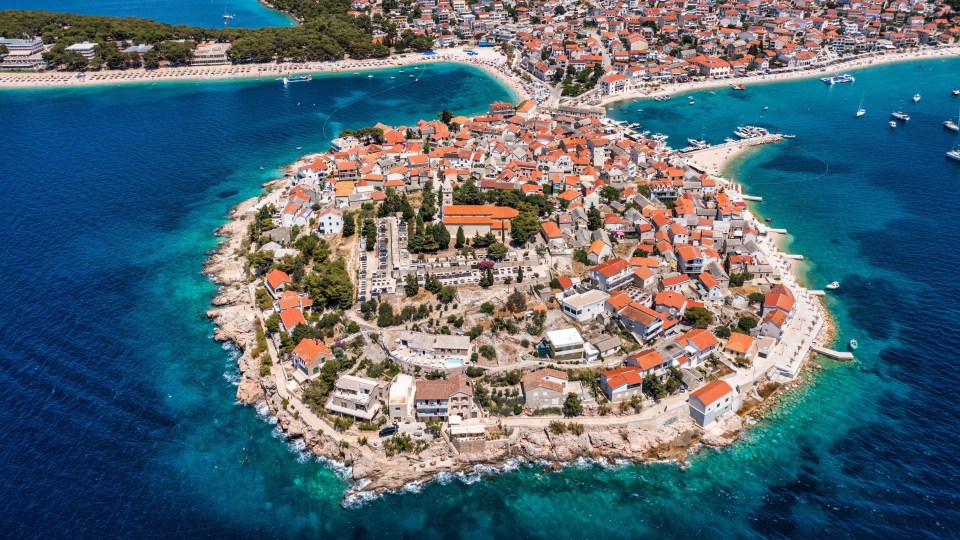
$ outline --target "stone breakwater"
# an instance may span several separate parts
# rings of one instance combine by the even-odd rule
[[[359,436],[336,432],[328,422],[303,406],[291,406],[287,390],[278,388],[278,380],[273,371],[261,377],[259,361],[249,353],[255,347],[257,327],[263,323],[245,268],[246,234],[253,214],[249,210],[262,199],[255,198],[242,202],[231,210],[229,222],[217,230],[217,235],[225,238],[206,262],[203,272],[221,286],[207,314],[217,327],[213,338],[220,342],[232,342],[241,352],[237,362],[241,377],[238,385],[237,401],[250,405],[265,404],[289,439],[302,441],[306,449],[319,458],[333,461],[346,467],[346,477],[352,482],[344,497],[362,493],[370,495],[399,491],[408,486],[421,484],[443,474],[456,473],[470,474],[485,466],[502,467],[512,460],[550,463],[555,468],[579,460],[606,462],[641,462],[684,461],[693,450],[702,447],[723,447],[732,444],[747,426],[766,416],[782,390],[797,384],[781,385],[760,382],[750,395],[757,404],[746,417],[733,416],[705,431],[686,416],[668,425],[641,426],[634,423],[613,424],[591,425],[591,417],[564,420],[579,423],[584,428],[581,433],[554,433],[547,427],[520,426],[504,430],[498,439],[484,441],[462,452],[444,437],[437,437],[420,454],[402,454],[388,457],[376,432],[363,433]],[[283,179],[267,185],[270,198],[279,197]],[[828,318],[820,339],[828,339],[833,327]]]

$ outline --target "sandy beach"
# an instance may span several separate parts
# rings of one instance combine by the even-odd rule
[[[702,170],[716,176],[722,176],[724,170],[727,164],[737,157],[752,149],[758,148],[764,144],[774,143],[779,141],[771,141],[758,144],[756,141],[741,141],[730,142],[709,147],[703,150],[689,152],[685,154],[689,163]]]
[[[509,72],[506,66],[506,56],[492,48],[475,48],[476,55],[469,55],[463,46],[442,50],[431,56],[415,53],[393,56],[383,59],[359,60],[346,60],[327,62],[252,64],[194,67],[165,67],[153,70],[136,69],[124,70],[104,70],[81,73],[56,71],[36,73],[0,73],[0,88],[46,88],[128,84],[140,84],[176,81],[198,81],[275,79],[290,74],[322,74],[369,71],[436,62],[460,63],[481,69],[505,84],[518,99],[529,99],[532,89]]]
[[[664,95],[728,86],[732,83],[748,85],[753,84],[815,77],[867,67],[872,67],[891,63],[931,58],[960,56],[960,46],[928,48],[905,52],[885,53],[872,53],[825,65],[820,65],[805,69],[776,72],[767,74],[704,80],[670,84],[630,91],[603,97],[599,100],[574,100],[567,104],[586,104],[603,106],[620,101],[641,98],[651,98]]]

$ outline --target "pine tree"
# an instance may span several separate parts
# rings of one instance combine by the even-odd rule
[[[415,274],[408,274],[406,278],[405,292],[406,296],[411,297],[416,296],[419,291],[419,285]]]
[[[518,268],[518,271],[516,279],[517,283],[521,283],[522,282],[524,277],[523,272],[523,268],[522,266]]]
[[[456,239],[455,248],[459,249],[463,247],[465,243],[465,236],[464,231],[462,226],[458,226],[456,235]]]

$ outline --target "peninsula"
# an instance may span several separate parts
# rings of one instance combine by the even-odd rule
[[[377,125],[340,134],[327,154],[305,156],[256,198],[237,205],[220,234],[227,237],[204,270],[222,286],[209,314],[218,327],[214,338],[235,343],[241,351],[238,400],[266,406],[289,438],[301,440],[313,454],[348,465],[353,481],[349,494],[384,492],[450,472],[466,472],[518,458],[560,464],[580,458],[609,461],[682,460],[696,445],[729,445],[780,386],[796,380],[815,346],[829,345],[831,323],[815,292],[806,290],[791,274],[792,259],[777,250],[779,233],[754,219],[737,184],[699,169],[692,157],[609,119],[599,109],[541,106],[531,99],[518,104],[494,102],[485,114],[470,118],[447,111],[409,126]]]

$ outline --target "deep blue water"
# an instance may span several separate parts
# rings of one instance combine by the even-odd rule
[[[808,278],[815,286],[837,278],[844,286],[830,301],[845,338],[860,339],[857,364],[830,363],[731,450],[699,453],[688,466],[575,467],[556,474],[529,467],[474,483],[449,480],[351,507],[340,506],[346,484],[330,469],[292,448],[250,408],[233,405],[236,371],[233,355],[210,339],[213,329],[204,316],[215,289],[199,272],[228,210],[300,153],[321,150],[338,130],[381,122],[406,123],[447,108],[466,115],[508,95],[492,79],[467,68],[431,66],[419,85],[346,75],[284,89],[272,82],[190,83],[135,87],[0,92],[0,146],[6,150],[0,163],[1,271],[10,292],[0,316],[0,423],[7,435],[0,449],[0,526],[7,536],[333,536],[582,538],[589,536],[706,538],[844,536],[956,536],[960,462],[955,405],[958,295],[951,281],[960,229],[955,203],[960,168],[942,158],[954,140],[938,126],[959,104],[949,98],[960,62],[907,64],[861,72],[854,86],[830,90],[810,80],[749,88],[746,98],[721,90],[696,95],[704,110],[678,103],[635,102],[620,109],[656,131],[720,138],[767,103],[769,120],[798,135],[793,142],[760,150],[730,172],[767,200],[756,208],[793,232],[792,249],[809,257]],[[885,118],[894,105],[919,90],[925,94],[909,125],[889,134]],[[851,119],[863,92],[868,117]]]
[[[224,27],[223,12],[235,15],[234,19],[228,21],[229,27],[254,28],[269,26],[286,26],[294,24],[291,18],[282,13],[265,7],[256,0],[55,0],[4,0],[0,5],[0,9],[39,10],[108,16],[148,18],[162,22],[214,28]]]

